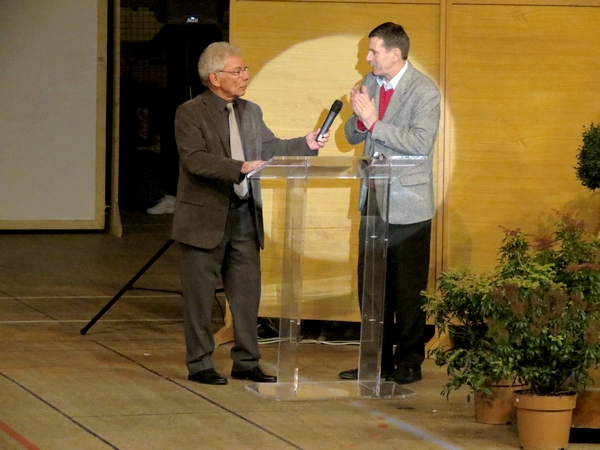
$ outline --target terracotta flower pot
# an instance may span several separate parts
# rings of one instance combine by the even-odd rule
[[[573,409],[576,407],[577,395],[545,396],[528,395],[525,391],[515,391],[515,405],[517,412],[517,418],[519,441],[523,450],[560,450],[568,447]]]
[[[500,382],[488,385],[493,394],[489,395],[481,392],[474,392],[474,399],[475,419],[477,423],[491,424],[505,424],[516,423],[516,412],[514,391],[523,389],[524,385],[521,383],[513,383],[509,380],[505,380]]]

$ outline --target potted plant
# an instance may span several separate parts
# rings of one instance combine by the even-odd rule
[[[596,124],[592,123],[587,127],[584,127],[582,135],[582,142],[578,149],[577,158],[576,175],[583,185],[593,191],[600,187],[600,123]],[[574,412],[573,421],[573,427],[590,428],[600,428],[600,418],[595,414],[596,406],[600,400],[600,393],[595,390],[585,390],[579,397],[577,406]],[[600,381],[600,371],[596,371],[594,379],[596,382]],[[600,230],[598,236],[600,239]]]
[[[515,373],[527,382],[528,389],[514,392],[520,443],[523,449],[544,448],[567,448],[572,412],[576,405],[576,396],[585,386],[589,378],[589,369],[600,363],[600,341],[598,337],[600,319],[596,305],[584,301],[579,293],[568,293],[564,288],[557,286],[532,287],[517,283],[508,283],[495,289],[492,295],[499,308],[488,322],[490,334],[494,335],[497,343],[496,351],[505,365],[510,366]]]
[[[581,181],[582,185],[588,188],[592,191],[600,187],[600,123],[596,124],[592,123],[589,127],[585,128],[582,134],[583,140],[578,150],[576,172],[577,178]]]
[[[598,338],[600,330],[600,287],[599,240],[585,240],[584,224],[567,213],[558,221],[556,231],[550,236],[536,238],[534,248],[520,230],[506,230],[499,254],[499,265],[492,274],[478,277],[464,270],[444,273],[440,279],[440,291],[427,295],[426,308],[439,327],[443,317],[434,315],[441,310],[438,303],[452,301],[461,290],[473,300],[472,308],[486,327],[478,342],[473,342],[469,354],[457,349],[439,349],[435,351],[436,363],[447,365],[449,378],[444,393],[466,384],[474,392],[482,391],[485,384],[479,381],[486,378],[497,380],[512,376],[525,382],[529,388],[518,393],[517,412],[520,439],[523,448],[564,448],[568,443],[571,409],[559,444],[546,445],[544,440],[550,433],[534,438],[535,446],[525,436],[521,420],[523,406],[528,406],[529,398],[524,395],[533,394],[546,400],[560,399],[574,407],[577,393],[581,391],[589,380],[589,370],[600,363],[600,342]],[[447,279],[453,280],[453,285],[443,284]],[[464,286],[470,286],[472,293],[468,293]],[[554,423],[551,429],[560,429]]]
[[[561,449],[567,447],[573,411],[576,405],[577,396],[585,387],[589,379],[589,369],[597,365],[600,360],[598,313],[596,306],[584,301],[579,294],[568,294],[564,289],[544,288],[530,289],[508,284],[497,289],[494,295],[499,304],[504,303],[506,312],[498,315],[497,323],[490,322],[490,331],[499,330],[498,349],[505,359],[505,363],[512,364],[513,370],[528,383],[528,389],[514,392],[520,443],[523,449]]]
[[[468,386],[467,401],[473,394],[474,400],[475,418],[477,422],[491,424],[506,424],[516,420],[513,392],[516,386],[522,386],[514,377],[509,368],[500,364],[500,360],[494,356],[494,343],[488,334],[487,318],[491,312],[492,305],[491,289],[493,285],[493,274],[474,274],[468,268],[442,273],[438,281],[438,290],[433,293],[425,293],[425,309],[429,318],[433,319],[440,341],[447,335],[450,339],[449,345],[440,345],[430,351],[437,365],[447,367],[448,381],[443,387],[442,394],[448,397],[451,392],[464,386]]]
[[[590,379],[589,370],[600,363],[600,316],[598,287],[600,279],[600,266],[597,261],[598,240],[586,241],[583,223],[576,220],[570,215],[566,215],[557,223],[557,230],[553,237],[538,239],[538,249],[531,249],[523,234],[519,231],[508,233],[501,251],[501,280],[492,291],[494,307],[492,317],[488,318],[488,332],[497,344],[496,353],[502,360],[502,364],[509,365],[515,374],[527,382],[528,389],[515,392],[520,444],[525,449],[558,449],[567,447],[573,410],[576,404],[577,394],[583,390]]]

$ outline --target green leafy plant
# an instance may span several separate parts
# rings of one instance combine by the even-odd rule
[[[470,390],[467,396],[469,401],[472,392],[478,391],[490,394],[489,383],[510,377],[510,370],[503,366],[500,358],[493,354],[494,343],[489,339],[487,321],[493,307],[491,292],[493,279],[491,274],[474,274],[468,268],[456,271],[443,273],[438,280],[438,290],[433,293],[424,293],[426,300],[424,307],[429,317],[433,319],[439,335],[449,334],[453,344],[450,348],[439,346],[431,351],[437,365],[446,366],[449,379],[443,389],[442,394],[448,397],[450,393],[464,385],[468,386]]]
[[[583,185],[591,190],[594,190],[600,187],[600,124],[591,123],[589,127],[585,128],[582,134],[583,141],[578,150],[576,172],[577,178],[581,181]]]
[[[499,266],[490,274],[477,275],[466,269],[442,273],[438,281],[438,289],[432,293],[425,293],[425,311],[434,320],[439,334],[452,333],[452,326],[460,324],[462,346],[437,347],[432,352],[437,364],[446,367],[449,379],[442,392],[445,396],[464,385],[470,388],[468,399],[473,391],[489,392],[488,383],[508,379],[518,379],[528,384],[533,393],[548,395],[582,390],[589,380],[589,369],[600,363],[600,263],[600,240],[586,240],[584,223],[565,213],[556,224],[556,230],[552,235],[534,238],[532,245],[521,230],[506,230],[499,251]]]
[[[515,374],[529,385],[529,392],[535,395],[556,395],[579,391],[584,388],[589,379],[589,370],[600,362],[599,318],[597,306],[584,301],[578,293],[569,294],[564,289],[539,287],[534,289],[513,284],[506,284],[495,289],[492,295],[499,308],[489,322],[489,332],[496,342],[495,354],[499,356],[502,365],[510,367]]]

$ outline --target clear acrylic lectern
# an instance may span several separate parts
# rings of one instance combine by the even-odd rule
[[[355,397],[384,398],[413,396],[414,392],[404,387],[380,378],[384,298],[388,221],[389,182],[423,163],[426,157],[337,157],[316,156],[312,157],[275,157],[249,175],[249,179],[285,179],[285,224],[281,278],[280,321],[277,375],[278,383],[256,383],[248,385],[248,389],[264,397],[279,400],[307,400]],[[298,360],[302,314],[303,260],[308,180],[318,178],[332,180],[332,186],[339,180],[358,179],[365,203],[365,210],[360,220],[366,228],[364,279],[362,297],[358,381],[305,381],[299,370]]]

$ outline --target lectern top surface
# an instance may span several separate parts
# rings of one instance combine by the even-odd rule
[[[386,158],[353,157],[339,156],[315,156],[307,157],[284,156],[271,158],[257,169],[247,176],[253,179],[278,178],[331,178],[342,179],[373,178],[387,179],[396,177],[420,164],[424,163],[428,158],[424,156],[397,156]]]

